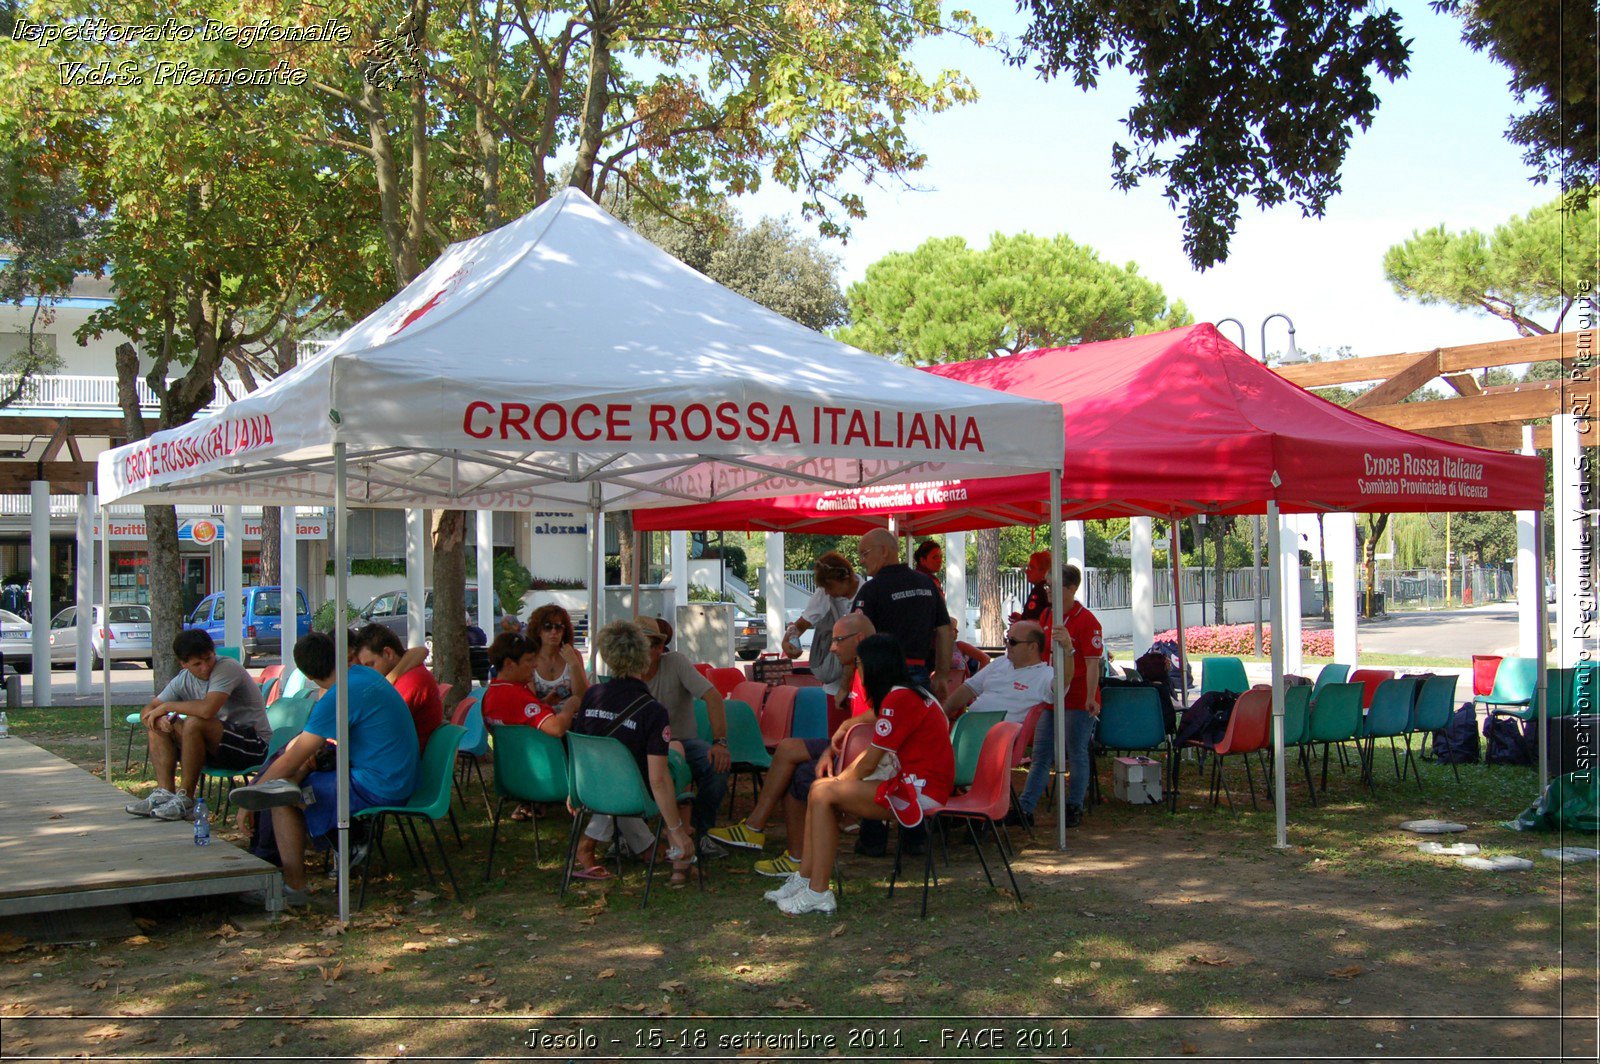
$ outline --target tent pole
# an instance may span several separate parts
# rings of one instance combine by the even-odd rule
[[[1070,646],[1057,648],[1052,655],[1055,677],[1054,688],[1054,748],[1057,791],[1057,820],[1058,850],[1066,850],[1067,765],[1066,760],[1066,725],[1063,675],[1064,659],[1072,651]],[[1053,469],[1050,473],[1050,545],[1052,562],[1049,575],[1050,592],[1055,624],[1065,623],[1060,608],[1062,597],[1060,553],[1062,546],[1061,521],[1061,472]],[[1046,640],[1053,639],[1053,633],[1046,632]]]
[[[601,623],[601,605],[603,593],[604,567],[605,556],[599,484],[594,482],[590,485],[589,588],[589,666],[591,677],[598,677],[598,660],[596,648],[596,639]]]
[[[334,621],[336,702],[336,801],[338,844],[337,862],[339,871],[338,888],[339,920],[347,923],[350,918],[349,830],[350,822],[350,794],[348,674],[348,623],[345,610],[348,594],[348,539],[346,471],[346,446],[342,441],[333,444],[335,492],[334,557],[335,599]]]
[[[1274,637],[1271,642],[1272,737],[1274,761],[1274,799],[1276,822],[1276,848],[1287,848],[1286,829],[1286,782],[1284,716],[1283,639]],[[1281,554],[1281,523],[1278,505],[1275,499],[1268,501],[1268,556],[1270,629],[1276,637],[1283,632],[1283,560]]]
[[[101,592],[102,616],[109,624],[110,590],[110,550],[111,536],[109,506],[100,505]],[[112,780],[111,759],[111,657],[107,654],[102,657],[102,691],[103,727],[105,739],[106,780],[109,784]]]
[[[1179,677],[1183,703],[1186,707],[1189,701],[1188,670],[1183,614],[1183,604],[1181,584],[1181,554],[1178,527],[1179,518],[1175,514],[1169,518],[1169,559],[1172,573],[1176,636],[1180,661]]]
[[[1548,623],[1547,606],[1542,586],[1545,567],[1544,542],[1544,514],[1542,508],[1533,512],[1534,574],[1531,583],[1537,589],[1535,595],[1536,606],[1534,611],[1536,634],[1535,644],[1536,680],[1535,696],[1538,726],[1539,794],[1543,795],[1549,786],[1550,768],[1548,754],[1548,680],[1547,669]]]

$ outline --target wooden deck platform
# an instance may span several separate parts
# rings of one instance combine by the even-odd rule
[[[127,793],[14,735],[0,741],[0,916],[120,904],[265,889],[271,910],[281,908],[282,880],[278,868],[218,838],[206,847],[194,846],[191,824],[130,816],[122,808],[130,799]]]

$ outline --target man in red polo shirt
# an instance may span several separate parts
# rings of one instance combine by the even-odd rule
[[[373,669],[388,678],[407,705],[416,728],[420,751],[426,750],[429,737],[443,722],[443,707],[440,689],[432,673],[421,663],[422,655],[412,654],[413,663],[402,662],[408,652],[394,631],[380,624],[372,623],[361,628],[353,641],[357,663]]]
[[[1101,626],[1095,616],[1076,599],[1083,575],[1077,566],[1070,564],[1063,566],[1061,624],[1052,630],[1052,640],[1071,652],[1063,655],[1067,736],[1066,746],[1070,773],[1065,824],[1070,827],[1080,824],[1090,769],[1090,748],[1100,707],[1099,683],[1104,652]],[[1054,712],[1041,713],[1035,732],[1032,762],[1024,789],[1018,800],[1019,812],[1008,819],[1029,825],[1054,765]]]

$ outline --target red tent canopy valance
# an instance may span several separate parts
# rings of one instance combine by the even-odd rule
[[[1351,511],[1366,512],[1537,510],[1544,504],[1544,469],[1540,459],[1453,444],[1388,426],[1328,402],[1268,371],[1206,323],[1150,335],[934,367],[927,372],[1015,394],[1060,402],[1065,416],[1064,518],[1211,513],[1260,514],[1274,498],[1283,512]],[[1044,475],[861,487],[775,499],[636,511],[639,530],[706,528],[859,533],[895,514],[906,532],[915,534],[1044,521],[1048,492]]]

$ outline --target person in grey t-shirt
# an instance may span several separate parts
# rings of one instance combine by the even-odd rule
[[[728,748],[724,698],[717,689],[700,674],[685,655],[668,649],[674,630],[664,618],[634,617],[634,621],[644,632],[651,645],[651,662],[644,678],[652,696],[668,709],[671,740],[680,741],[697,790],[691,818],[701,855],[710,858],[726,855],[720,845],[704,836],[716,823],[718,809],[726,794],[731,758]],[[705,700],[711,735],[699,735],[692,704],[697,697]]]
[[[165,820],[192,820],[195,795],[204,766],[246,772],[264,763],[272,731],[259,685],[238,661],[217,656],[213,640],[204,630],[184,630],[174,640],[173,649],[182,670],[145,706],[140,718],[146,728],[151,761],[158,785],[147,798],[124,806],[128,813]],[[175,769],[182,762],[181,788],[176,786]]]

